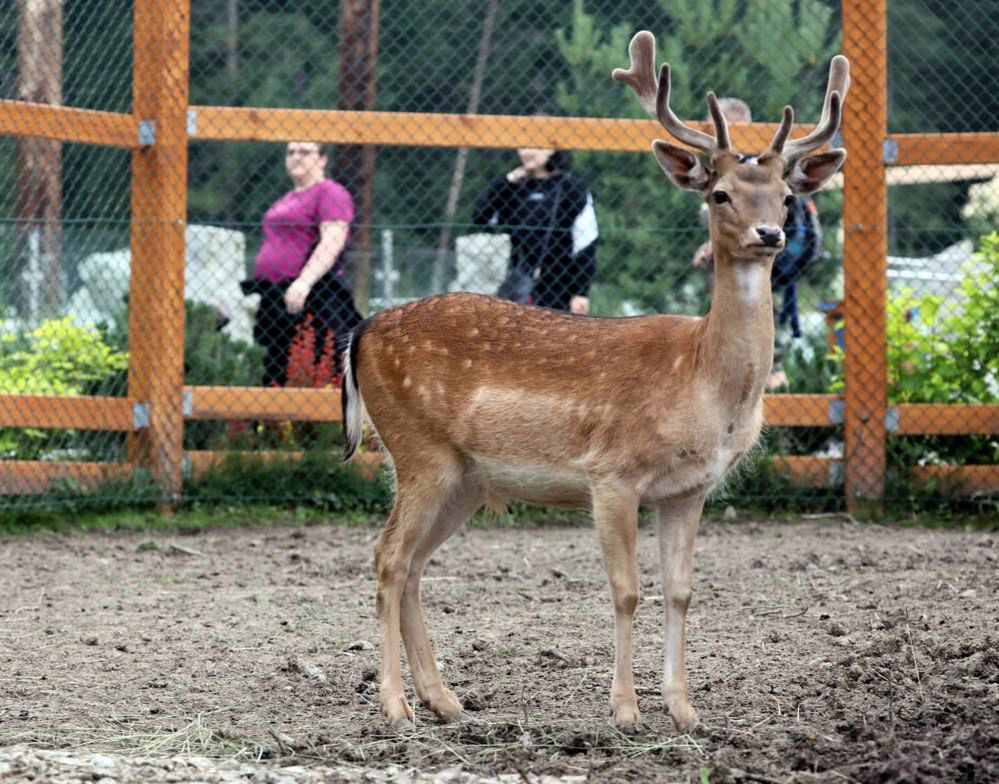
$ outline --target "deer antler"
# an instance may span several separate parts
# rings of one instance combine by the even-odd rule
[[[688,127],[674,114],[669,105],[671,85],[669,63],[663,63],[657,80],[655,73],[655,38],[649,31],[639,31],[629,43],[630,68],[626,70],[618,68],[613,70],[612,77],[632,88],[646,112],[658,120],[674,138],[694,148],[709,154],[721,149],[729,149],[729,140],[726,122],[713,93],[708,94],[708,104],[716,130],[717,138]]]
[[[785,145],[794,117],[792,107],[785,107],[783,121],[770,146],[770,151],[781,155],[787,160],[799,158],[817,149],[830,140],[838,130],[841,121],[842,105],[850,85],[849,62],[843,55],[836,55],[830,65],[830,70],[821,118],[815,129],[806,136]]]

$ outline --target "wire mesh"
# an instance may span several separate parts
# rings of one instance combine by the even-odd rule
[[[785,226],[789,244],[772,284],[777,325],[772,395],[790,393],[763,439],[763,454],[721,502],[843,506],[846,492],[901,501],[994,497],[999,481],[999,368],[997,100],[991,52],[999,23],[988,2],[840,3],[822,0],[590,2],[285,2],[281,0],[74,4],[51,0],[7,6],[0,13],[0,89],[11,109],[0,145],[0,312],[2,322],[0,455],[7,469],[0,508],[15,509],[77,497],[118,500],[188,494],[222,455],[330,455],[339,448],[339,401],[316,392],[337,382],[335,346],[364,314],[433,294],[465,289],[598,316],[707,313],[712,294],[701,199],[668,183],[650,153],[645,131],[612,120],[645,118],[629,89],[610,79],[611,68],[627,65],[628,40],[638,28],[657,31],[658,58],[673,65],[672,107],[685,121],[706,121],[705,92],[744,99],[755,125],[734,128],[735,138],[757,153],[788,103],[805,124],[818,120],[830,57],[848,48],[854,67],[843,136],[850,155],[847,170]],[[228,497],[315,499],[315,479],[281,488],[252,481],[217,485]],[[58,412],[71,398],[117,400],[114,408],[81,408],[83,422]],[[932,155],[907,152],[935,136],[955,141]],[[44,105],[89,110],[69,119],[37,113]],[[887,165],[884,188],[850,187]]]

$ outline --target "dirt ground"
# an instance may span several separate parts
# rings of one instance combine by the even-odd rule
[[[696,551],[695,594],[688,620],[688,661],[692,699],[704,723],[690,735],[678,735],[660,705],[661,605],[654,527],[639,531],[643,597],[636,623],[636,675],[644,728],[632,737],[619,734],[608,723],[608,697],[613,661],[611,605],[595,536],[590,528],[470,528],[446,544],[431,564],[424,582],[424,607],[445,678],[481,722],[445,727],[417,707],[421,726],[407,737],[383,728],[378,715],[372,548],[377,529],[325,525],[218,529],[195,535],[42,535],[0,540],[0,747],[0,781],[83,780],[29,772],[32,749],[55,749],[99,757],[108,768],[88,780],[125,781],[128,759],[172,759],[160,775],[147,765],[141,781],[217,781],[203,767],[256,764],[240,781],[383,780],[529,781],[548,775],[563,781],[792,782],[996,782],[999,777],[999,534],[885,527],[828,519],[795,522],[704,523]],[[177,767],[187,755],[199,755],[194,768]]]

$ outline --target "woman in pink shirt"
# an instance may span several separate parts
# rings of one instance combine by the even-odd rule
[[[321,145],[311,142],[293,142],[287,145],[285,160],[286,168],[294,187],[269,208],[262,221],[264,239],[256,259],[252,280],[244,282],[243,291],[262,295],[254,331],[255,340],[267,349],[263,382],[265,386],[283,385],[286,379],[288,350],[297,328],[310,315],[317,334],[317,350],[322,351],[322,343],[328,330],[340,341],[361,320],[354,305],[352,293],[344,281],[341,260],[348,242],[354,211],[353,201],[345,188],[326,176],[328,158]]]

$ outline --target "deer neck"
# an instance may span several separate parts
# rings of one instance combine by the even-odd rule
[[[740,258],[715,250],[714,291],[703,337],[703,357],[706,364],[705,370],[716,382],[723,395],[730,394],[740,402],[759,397],[772,366],[774,330],[770,279],[773,257]]]

